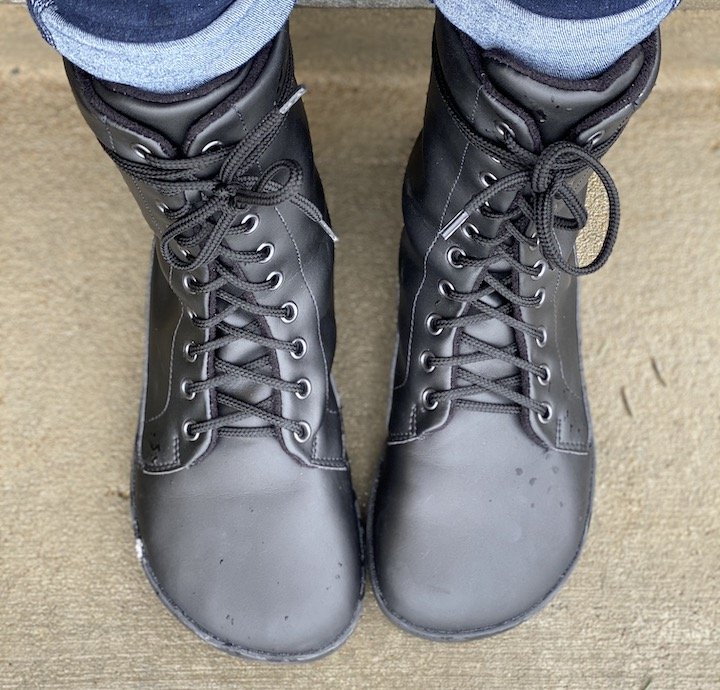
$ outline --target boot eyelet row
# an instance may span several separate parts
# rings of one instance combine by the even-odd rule
[[[542,260],[538,260],[533,266],[534,269],[537,269],[537,274],[531,276],[531,279],[536,281],[542,278],[548,269],[548,263]]]
[[[190,251],[184,248],[179,245],[177,245],[177,249],[179,256],[185,260],[191,260],[192,258]]]
[[[497,181],[498,178],[491,172],[483,172],[480,176],[480,183],[486,188],[490,187],[491,184]]]
[[[595,132],[588,138],[587,143],[590,148],[596,146],[602,139],[604,135],[604,128]]]
[[[210,151],[215,148],[219,148],[223,146],[222,142],[218,140],[213,140],[205,145],[201,150],[201,153],[206,153]]]
[[[290,301],[283,304],[281,308],[285,311],[285,315],[280,317],[281,321],[287,324],[291,323],[295,321],[298,315],[298,310],[297,306],[294,302]]]
[[[294,431],[293,436],[297,442],[302,443],[307,442],[310,438],[312,434],[312,429],[308,423],[304,421],[297,422],[301,428],[299,431]]]
[[[196,391],[189,391],[189,387],[193,383],[188,379],[184,379],[181,383],[180,389],[183,396],[188,400],[193,400],[196,396]]]
[[[290,350],[290,354],[292,358],[297,360],[302,359],[305,355],[307,351],[307,345],[306,341],[302,338],[295,338],[292,342],[293,349]]]
[[[449,249],[446,254],[446,259],[448,264],[454,268],[459,269],[464,268],[463,264],[459,261],[467,256],[465,252],[461,248],[454,246]]]
[[[259,216],[253,213],[249,213],[244,216],[239,226],[244,230],[245,234],[249,234],[255,231],[259,225]]]
[[[462,232],[467,238],[471,240],[475,240],[476,238],[480,237],[480,232],[474,224],[470,223],[466,223],[462,228]]]
[[[536,374],[536,378],[538,383],[543,386],[547,386],[551,379],[551,370],[547,364],[542,364],[538,367],[544,372],[541,374]]]
[[[189,294],[193,295],[197,294],[198,282],[193,276],[189,274],[185,274],[182,278],[181,283],[184,290]]]
[[[265,263],[269,262],[274,255],[275,251],[275,246],[271,243],[263,243],[257,248],[256,252],[259,254],[267,254],[261,259],[260,259],[259,263]]]
[[[427,350],[420,353],[419,361],[422,367],[426,373],[430,373],[435,370],[435,366],[430,364],[430,360],[434,357],[433,353]]]
[[[438,314],[432,313],[427,317],[426,322],[426,328],[429,333],[434,336],[440,335],[443,331],[443,328],[436,324],[441,318]]]
[[[498,123],[495,127],[497,132],[503,139],[508,138],[515,138],[515,134],[513,128],[506,122],[503,121]]]
[[[295,392],[295,395],[298,399],[303,400],[307,398],[310,394],[312,389],[311,382],[306,378],[299,378],[296,383],[303,388],[300,390]]]
[[[536,415],[539,422],[543,424],[547,424],[551,421],[554,412],[553,407],[550,403],[544,402],[543,404],[544,408],[543,412],[537,412]]]
[[[455,292],[455,286],[449,281],[444,279],[439,281],[438,286],[438,290],[441,296],[450,299],[452,294],[450,293]]]
[[[186,360],[191,363],[196,361],[198,357],[197,353],[190,351],[197,345],[193,341],[189,341],[184,344],[183,349],[183,355]]]
[[[200,437],[200,432],[191,432],[191,427],[196,423],[191,420],[186,420],[182,426],[182,434],[184,439],[190,442],[196,442]]]
[[[422,402],[423,406],[427,411],[431,411],[437,408],[439,404],[437,400],[432,400],[431,397],[435,392],[433,389],[428,388],[423,391],[422,396]]]
[[[132,145],[131,147],[133,151],[137,156],[143,160],[146,160],[148,156],[152,155],[151,150],[146,146],[138,142]]]
[[[269,290],[277,290],[283,282],[284,279],[283,272],[273,271],[267,277],[265,281],[270,283]]]

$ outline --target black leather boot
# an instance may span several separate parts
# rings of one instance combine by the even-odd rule
[[[266,660],[310,660],[334,650],[348,637],[359,615],[362,581],[359,531],[331,371],[335,342],[332,288],[333,240],[293,68],[288,32],[284,30],[251,63],[185,98],[150,97],[122,87],[101,83],[69,64],[66,71],[83,116],[123,175],[155,235],[150,292],[147,366],[133,475],[133,511],[139,557],[157,594],[175,615],[202,638],[226,652]]]
[[[593,445],[581,365],[577,315],[577,276],[597,270],[609,256],[618,230],[618,197],[613,182],[599,160],[614,143],[632,114],[647,96],[655,80],[659,58],[658,34],[651,36],[598,78],[572,83],[535,74],[506,55],[483,51],[438,15],[434,38],[433,65],[424,128],[411,155],[404,190],[404,228],[400,256],[399,340],[388,444],[379,472],[368,526],[373,584],[381,606],[396,623],[413,633],[436,639],[469,639],[499,632],[520,623],[544,605],[565,580],[577,558],[590,518],[594,468]],[[584,202],[590,172],[597,173],[610,198],[610,215],[602,249],[588,265],[578,266],[574,243],[587,218]]]

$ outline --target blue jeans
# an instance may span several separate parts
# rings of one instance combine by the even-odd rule
[[[289,17],[295,0],[116,0],[107,3],[96,0],[29,0],[30,10],[44,38],[73,63],[100,78],[158,92],[171,93],[189,89],[244,64],[275,35]],[[437,8],[456,26],[484,47],[505,50],[535,69],[561,78],[578,79],[600,74],[631,47],[650,34],[680,0],[439,0],[435,0]]]

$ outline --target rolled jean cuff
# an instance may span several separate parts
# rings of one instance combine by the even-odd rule
[[[649,0],[631,9],[615,14],[589,19],[565,19],[549,17],[534,13],[508,0],[435,0],[436,7],[450,22],[484,48],[503,50],[539,72],[564,79],[582,79],[596,76],[605,71],[626,52],[653,32],[680,0]]]
[[[294,5],[294,0],[236,0],[215,20],[202,30],[180,39],[157,42],[129,42],[108,40],[94,35],[70,23],[60,15],[53,0],[28,0],[30,11],[45,40],[71,62],[100,79],[116,82],[159,93],[174,93],[193,88],[240,66],[249,60],[278,33],[287,20]]]

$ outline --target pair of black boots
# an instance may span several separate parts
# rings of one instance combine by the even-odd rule
[[[363,588],[363,540],[347,462],[339,407],[331,372],[335,342],[332,286],[333,240],[293,66],[286,28],[250,63],[184,98],[156,98],[97,80],[68,64],[68,76],[84,117],[121,171],[154,233],[146,374],[133,475],[132,504],[139,557],[157,594],[174,614],[202,638],[227,652],[264,660],[311,660],[340,647],[358,619]],[[590,517],[594,467],[592,437],[581,368],[577,316],[577,276],[599,268],[611,252],[618,225],[617,193],[600,160],[653,86],[660,56],[655,33],[598,78],[573,83],[536,75],[507,55],[483,51],[438,15],[433,44],[433,62],[424,127],[410,157],[403,195],[405,224],[400,255],[399,333],[388,441],[368,511],[367,554],[374,590],[382,609],[404,629],[437,640],[471,639],[511,628],[544,605],[566,578],[578,555]],[[575,238],[586,222],[585,193],[591,172],[597,173],[611,200],[608,227],[600,253],[587,267],[575,261]]]

